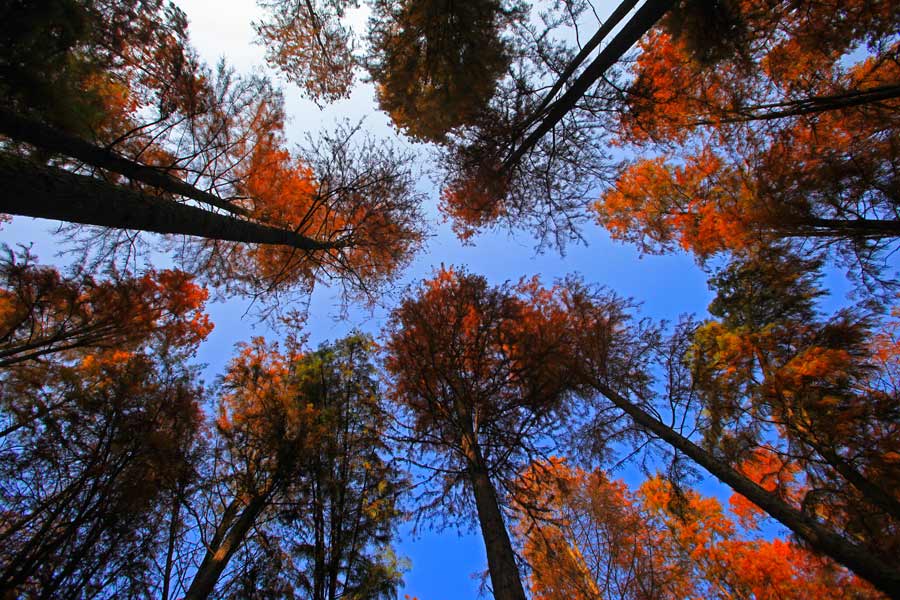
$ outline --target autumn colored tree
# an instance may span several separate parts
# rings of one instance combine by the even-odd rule
[[[595,206],[598,221],[616,238],[639,243],[644,251],[661,252],[678,247],[694,252],[701,261],[719,252],[739,252],[783,239],[812,239],[803,247],[808,254],[834,249],[867,278],[879,281],[879,252],[892,246],[898,235],[896,194],[892,190],[897,171],[897,109],[900,75],[895,64],[899,47],[894,37],[900,15],[892,2],[849,2],[838,7],[816,0],[798,4],[771,2],[696,4],[682,3],[643,41],[629,81],[623,85],[618,138],[634,145],[640,157],[624,166],[616,181]]]
[[[577,111],[564,110],[553,116],[553,139],[540,142],[546,130],[523,146],[518,143],[536,128],[546,126],[543,118],[558,108],[557,97],[586,62],[592,54],[637,3],[626,0],[583,47],[572,47],[562,27],[572,27],[580,40],[582,26],[596,14],[590,1],[556,2],[531,9],[522,2],[487,0],[464,2],[392,2],[369,0],[371,15],[365,39],[351,35],[344,12],[357,2],[264,2],[271,16],[259,30],[275,66],[290,70],[309,64],[322,97],[336,97],[346,92],[354,62],[367,70],[375,85],[379,103],[397,127],[415,139],[438,143],[443,181],[441,208],[462,238],[471,237],[476,231],[499,224],[534,228],[543,244],[561,247],[579,236],[579,225],[588,218],[588,199],[594,195],[598,180],[609,179],[608,145],[597,125],[597,116],[613,103],[613,88],[572,95],[579,106]],[[609,67],[652,23],[643,8],[640,16],[598,59]],[[672,2],[659,0],[651,3],[656,15]],[[594,82],[604,73],[602,68],[590,81]],[[521,147],[515,159],[509,155]]]
[[[10,594],[38,597],[81,597],[86,589],[116,590],[125,595],[152,595],[157,585],[152,567],[167,541],[164,532],[150,524],[162,521],[169,511],[169,497],[194,476],[204,391],[196,380],[196,371],[184,363],[213,328],[202,309],[208,293],[180,271],[149,272],[141,277],[114,276],[104,281],[77,270],[65,276],[51,268],[39,266],[27,251],[17,255],[7,250],[0,271],[0,351],[3,370],[0,374],[0,451],[3,457],[1,497],[2,588]]]
[[[154,561],[165,545],[164,528],[156,527],[168,514],[167,496],[196,469],[194,448],[202,421],[200,407],[204,391],[196,382],[196,371],[185,366],[162,345],[135,351],[116,350],[86,355],[70,367],[19,369],[14,378],[5,378],[0,390],[4,428],[0,435],[0,481],[0,540],[0,586],[7,595],[41,598],[78,598],[90,590],[103,590],[110,595],[149,596],[155,591]]]
[[[326,0],[299,2],[269,0],[260,3],[268,11],[267,19],[256,26],[260,42],[266,46],[268,61],[302,86],[306,94],[315,100],[331,102],[348,95],[358,68],[364,68],[376,85],[379,104],[400,130],[421,141],[444,142],[448,133],[473,123],[493,96],[496,85],[513,58],[512,38],[503,33],[526,13],[524,4],[502,0],[480,0],[461,3],[449,3],[438,0],[393,2],[370,0],[366,3],[371,12],[365,35],[354,33],[345,20],[347,10],[363,4],[358,0]]]
[[[524,487],[533,493],[523,496],[523,517],[517,528],[532,570],[530,580],[535,598],[680,598],[691,597],[718,598],[748,597],[761,598],[839,598],[882,597],[867,585],[792,542],[777,538],[765,540],[752,530],[741,530],[716,499],[701,497],[695,490],[685,490],[658,476],[646,480],[635,493],[620,481],[610,481],[602,471],[590,473],[568,467],[563,460],[534,464],[523,476]],[[533,508],[539,505],[544,509],[538,519]]]
[[[641,43],[641,52],[633,68],[634,77],[625,92],[626,109],[622,114],[622,134],[632,141],[684,139],[706,125],[725,124],[736,121],[769,120],[852,106],[860,95],[876,105],[869,109],[879,112],[889,108],[891,95],[883,92],[896,82],[896,66],[892,64],[897,48],[893,35],[898,20],[897,8],[888,2],[848,2],[838,8],[817,0],[809,0],[795,7],[782,2],[723,2],[712,5],[677,4],[656,30]],[[865,44],[865,50],[850,58],[849,53]],[[881,88],[881,95],[870,95]]]
[[[331,102],[348,96],[355,79],[355,70],[358,65],[358,59],[353,53],[355,42],[351,30],[341,22],[347,10],[359,6],[359,0],[309,0],[298,2],[279,0],[265,0],[258,3],[269,13],[267,19],[254,25],[260,41],[266,48],[266,57],[269,64],[280,69],[289,80],[299,85],[305,94],[316,101]]]
[[[415,463],[433,470],[440,483],[427,504],[451,516],[472,514],[472,499],[485,544],[493,592],[500,599],[525,597],[503,513],[517,471],[532,458],[541,454],[541,440],[552,432],[569,389],[564,363],[559,360],[560,343],[561,290],[541,288],[536,281],[524,281],[516,286],[489,286],[485,279],[461,271],[443,269],[406,298],[393,313],[387,329],[385,365],[391,376],[391,398],[409,417],[403,434]]]
[[[99,281],[90,275],[78,272],[63,277],[55,268],[39,266],[27,251],[17,255],[8,250],[0,266],[0,367],[8,367],[53,356],[51,362],[59,363],[82,360],[88,354],[130,351],[146,345],[152,340],[163,342],[174,352],[178,348],[189,353],[209,334],[213,325],[202,311],[208,292],[194,283],[191,276],[179,271],[149,272],[139,278],[117,277]]]
[[[847,309],[828,319],[819,319],[813,302],[821,293],[814,279],[796,259],[767,255],[731,265],[713,280],[720,292],[709,310],[719,319],[710,321],[697,331],[691,358],[705,412],[710,416],[705,441],[736,462],[758,447],[777,454],[781,461],[804,473],[800,501],[807,510],[828,515],[829,520],[887,557],[895,553],[900,512],[899,472],[893,458],[897,451],[897,390],[883,372],[894,371],[892,349],[879,340],[874,315]]]
[[[849,4],[836,11],[827,3],[812,0],[804,5],[666,2],[645,2],[614,36],[609,35],[635,5],[624,1],[583,48],[592,50],[611,37],[591,62],[589,52],[571,53],[569,60],[550,72],[559,76],[541,88],[523,75],[505,105],[501,85],[488,116],[451,142],[441,206],[463,238],[498,223],[533,228],[543,242],[577,237],[586,206],[582,197],[602,191],[601,199],[589,210],[615,238],[639,243],[644,251],[665,252],[679,247],[695,252],[701,261],[718,252],[740,250],[783,239],[806,240],[805,251],[842,257],[867,281],[884,285],[879,258],[898,235],[893,181],[897,174],[895,113],[900,91],[896,70],[897,13],[891,2]],[[627,146],[638,155],[611,174],[612,160],[596,147],[603,143]],[[630,72],[620,73],[615,67],[638,40],[641,46]],[[851,52],[865,44],[867,51],[851,59]],[[550,89],[543,97],[531,91]]]
[[[627,303],[596,302],[588,288],[581,291],[570,287],[567,308],[573,380],[581,382],[583,397],[593,405],[594,415],[583,427],[578,439],[595,445],[590,451],[602,453],[613,440],[624,440],[639,450],[658,441],[676,481],[683,479],[687,461],[693,461],[789,529],[814,550],[828,556],[890,595],[897,595],[900,575],[890,553],[885,553],[878,543],[891,544],[892,533],[880,542],[860,540],[843,515],[810,510],[811,506],[784,492],[793,486],[780,485],[778,461],[773,470],[746,469],[748,456],[736,457],[717,447],[703,446],[696,434],[711,429],[703,401],[703,378],[685,358],[691,351],[696,326],[690,322],[682,323],[668,336],[657,326],[645,321],[632,321]],[[829,490],[840,496],[844,494],[855,495],[859,487],[847,478],[830,479]],[[885,490],[876,484],[874,502],[886,502]],[[722,374],[727,378],[733,369],[740,374],[741,365],[722,366]],[[754,438],[752,443],[768,449],[770,439]],[[892,454],[887,447],[880,464],[892,464]],[[754,419],[753,409],[748,407],[745,419]],[[885,417],[889,429],[897,420]],[[733,389],[732,394],[745,397],[739,389]],[[765,424],[764,414],[759,414],[759,424]],[[824,462],[814,457],[813,463],[824,466]],[[864,487],[865,477],[856,481]],[[873,515],[887,516],[879,510]]]
[[[98,99],[96,110],[84,111],[77,123],[55,117],[51,108],[28,104],[12,93],[0,107],[0,134],[7,136],[0,160],[0,175],[7,190],[0,209],[7,213],[55,219],[106,228],[101,239],[92,240],[93,250],[104,256],[131,251],[131,231],[187,235],[202,241],[181,247],[182,258],[215,280],[236,282],[249,293],[269,293],[293,286],[306,291],[319,277],[338,277],[354,290],[364,292],[390,279],[418,246],[422,235],[417,195],[412,191],[408,157],[365,141],[353,147],[342,130],[310,149],[308,157],[289,156],[284,148],[282,95],[260,76],[241,78],[223,64],[213,71],[198,61],[187,42],[185,16],[177,9],[150,0],[132,3],[71,2],[85,26],[70,36],[61,35],[53,60],[59,74],[82,92],[61,97]],[[33,15],[47,30],[56,31],[67,13],[51,11]],[[17,52],[26,54],[34,41],[27,36],[11,40]],[[259,187],[261,177],[281,181],[280,188]],[[316,152],[327,148],[336,151],[325,164]],[[15,79],[0,84],[18,89],[23,83]],[[59,65],[84,63],[86,72]],[[279,247],[270,253],[259,246]]]
[[[588,213],[588,200],[599,187],[611,182],[609,124],[597,116],[609,113],[616,104],[615,65],[674,3],[668,0],[646,1],[629,17],[636,3],[624,0],[581,48],[574,49],[552,43],[554,27],[565,24],[579,32],[578,11],[586,9],[591,3],[564,3],[572,12],[570,18],[557,18],[542,30],[527,26],[521,28],[522,53],[509,80],[501,83],[485,116],[449,143],[441,209],[452,219],[456,230],[464,239],[485,228],[503,224],[512,228],[526,227],[538,234],[540,244],[563,247],[567,241],[581,239],[580,229]],[[588,60],[592,51],[606,42],[595,58]]]
[[[184,584],[186,598],[207,598],[217,589],[225,596],[243,597],[241,590],[254,590],[261,585],[273,593],[302,594],[306,597],[332,600],[349,595],[364,597],[391,597],[400,581],[399,563],[391,560],[390,542],[395,524],[400,515],[395,505],[398,476],[383,457],[381,434],[384,418],[369,357],[371,342],[363,337],[352,337],[303,357],[294,350],[285,355],[259,338],[241,348],[224,379],[210,473],[213,478],[206,486],[208,521],[201,524],[201,560],[192,580]],[[231,562],[236,555],[242,558],[232,569]]]
[[[520,4],[499,0],[477,0],[459,3],[449,3],[438,0],[391,2],[376,0],[372,2],[373,15],[369,29],[371,52],[367,67],[376,84],[379,104],[398,127],[413,137],[441,143],[449,131],[474,123],[494,94],[497,81],[504,73],[511,60],[511,44],[500,35],[512,20],[523,17],[524,7]]]

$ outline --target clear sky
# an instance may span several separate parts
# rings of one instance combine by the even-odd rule
[[[434,268],[443,264],[463,265],[473,273],[482,274],[495,283],[538,274],[546,282],[568,273],[580,273],[587,281],[605,284],[620,294],[643,302],[642,315],[673,320],[683,313],[703,313],[710,299],[705,276],[687,255],[640,257],[633,247],[610,243],[604,231],[592,226],[584,230],[588,245],[571,245],[564,257],[553,251],[536,255],[534,239],[525,231],[512,236],[502,232],[482,235],[473,240],[473,245],[463,246],[436,216],[437,191],[424,177],[420,189],[427,193],[434,236],[403,277],[400,287],[428,276]],[[486,562],[481,538],[474,533],[448,530],[412,538],[404,527],[398,553],[412,560],[412,570],[407,574],[405,592],[422,600],[447,600],[476,597]],[[204,59],[213,65],[222,55],[241,72],[264,68],[263,50],[253,44],[251,21],[259,16],[254,0],[177,0],[190,19],[190,37]],[[377,111],[371,86],[360,85],[350,99],[323,110],[300,98],[299,91],[286,83],[284,88],[289,118],[288,139],[298,143],[304,134],[344,117],[365,118],[365,127],[374,134],[395,136],[385,116]],[[230,358],[234,344],[255,335],[279,336],[247,314],[249,301],[233,299],[209,306],[216,328],[199,352],[198,361],[207,364],[206,379],[212,381]],[[348,318],[341,318],[336,294],[328,289],[318,289],[312,298],[308,328],[311,345],[340,337],[356,327],[377,335],[391,301],[373,312],[351,307]],[[47,235],[55,226],[50,222],[19,218],[0,233],[7,244],[35,241],[34,250],[44,264],[53,262],[58,240]]]

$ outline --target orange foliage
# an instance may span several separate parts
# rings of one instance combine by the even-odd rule
[[[876,591],[835,565],[784,539],[743,539],[732,521],[715,498],[704,498],[692,490],[684,490],[659,477],[648,479],[635,494],[624,483],[609,481],[602,472],[589,473],[569,467],[559,459],[533,465],[523,474],[517,508],[520,516],[516,531],[523,541],[525,557],[532,567],[531,586],[534,597],[543,600],[589,598],[645,598],[651,589],[655,598],[719,598],[750,597],[774,600],[789,598],[880,598]]]
[[[230,391],[222,396],[219,415],[216,422],[220,431],[226,433],[239,430],[244,434],[263,442],[278,444],[279,438],[293,439],[299,430],[304,429],[317,411],[311,404],[299,402],[292,381],[292,360],[299,357],[285,356],[279,352],[277,344],[268,344],[263,337],[255,337],[250,343],[238,345],[238,355],[231,360],[223,382],[225,389]]]
[[[338,130],[337,135],[347,137],[339,141],[327,137],[324,151],[335,153],[330,156],[316,155],[317,171],[284,148],[284,139],[280,129],[261,135],[250,156],[237,168],[239,193],[253,218],[262,223],[306,237],[320,247],[304,250],[282,245],[259,244],[237,246],[230,249],[220,277],[224,284],[236,280],[253,282],[253,289],[263,285],[269,292],[294,283],[310,288],[321,277],[337,275],[363,290],[394,277],[423,238],[417,212],[418,200],[405,178],[403,157],[393,156],[383,147],[375,148],[368,139],[355,157],[347,148],[354,131]]]
[[[722,321],[711,321],[696,330],[690,356],[696,387],[703,403],[706,441],[751,479],[794,505],[815,512],[837,530],[851,536],[885,556],[894,556],[899,543],[897,521],[900,481],[897,410],[896,365],[893,338],[894,322],[873,332],[874,316],[847,310],[826,321],[817,320],[812,302],[818,293],[808,277],[795,277],[799,265],[780,259],[753,262],[716,279],[721,287],[713,308]],[[741,521],[751,525],[760,513],[745,500],[737,496],[731,501]]]
[[[635,77],[622,120],[622,136],[638,142],[653,139],[683,141],[698,118],[719,119],[738,114],[748,106],[809,95],[825,95],[876,85],[875,81],[858,78],[860,63],[844,67],[846,55],[864,41],[877,56],[886,57],[895,52],[888,40],[896,32],[900,17],[895,3],[885,0],[870,2],[856,0],[835,5],[815,0],[788,2],[781,0],[744,0],[703,7],[698,10],[731,12],[732,30],[717,31],[691,23],[679,31],[675,25],[676,15],[670,16],[666,27],[655,30],[640,42],[641,51],[633,68]],[[729,46],[727,50],[707,61],[697,56],[717,45]]]
[[[594,205],[598,222],[608,229],[613,238],[638,243],[644,252],[659,253],[678,248],[692,252],[701,260],[723,251],[741,251],[753,246],[763,235],[774,232],[791,233],[793,220],[784,207],[761,201],[753,180],[724,162],[708,147],[698,154],[689,156],[683,166],[673,167],[663,158],[642,159],[622,171],[614,188],[609,191]]]
[[[879,269],[864,250],[885,243],[886,231],[870,224],[895,224],[897,200],[890,184],[900,162],[896,97],[854,104],[854,95],[900,85],[899,43],[892,37],[900,26],[900,10],[890,0],[844,2],[836,5],[819,1],[739,0],[709,4],[682,3],[642,41],[620,119],[617,141],[646,147],[657,144],[666,154],[625,166],[614,186],[594,206],[598,220],[615,238],[638,243],[645,252],[666,252],[679,248],[693,252],[701,261],[720,251],[743,252],[781,238],[810,237],[822,240],[820,248],[836,241],[858,255],[865,268]]]
[[[753,450],[748,457],[736,465],[737,470],[769,492],[774,492],[795,502],[799,500],[799,492],[794,485],[794,480],[800,468],[795,463],[787,462],[775,452],[761,447]],[[737,517],[742,527],[752,529],[757,527],[759,519],[764,517],[765,513],[742,495],[735,493],[729,498],[730,509]]]
[[[30,264],[27,257],[21,265],[10,259],[2,267],[3,287],[0,291],[0,356],[6,365],[52,353],[75,352],[77,356],[98,352],[128,352],[156,340],[164,342],[171,349],[191,353],[214,327],[203,310],[209,292],[194,283],[192,276],[177,270],[151,271],[140,277],[97,281],[88,276],[63,277],[54,269]]]
[[[423,430],[432,419],[449,422],[455,420],[448,411],[455,410],[451,397],[434,398],[445,383],[457,390],[469,390],[462,402],[471,404],[479,422],[485,426],[505,427],[499,419],[516,418],[513,405],[543,413],[558,403],[570,383],[562,373],[566,366],[561,353],[565,314],[561,301],[563,288],[544,289],[536,279],[522,281],[516,286],[489,287],[485,279],[449,268],[438,271],[432,280],[425,281],[419,297],[407,299],[393,315],[391,337],[387,344],[386,368],[394,375],[394,395],[397,400],[415,409]]]
[[[450,183],[442,189],[439,207],[445,219],[451,219],[454,231],[461,240],[469,240],[481,229],[497,221],[504,213],[504,200],[508,192],[504,177],[498,170],[481,167],[479,173]]]

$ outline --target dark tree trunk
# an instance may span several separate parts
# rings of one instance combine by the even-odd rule
[[[569,112],[595,82],[627,52],[674,4],[676,0],[647,0],[644,4],[574,82],[570,88],[558,100],[548,107],[547,113],[535,128],[518,147],[513,150],[503,164],[505,171],[515,166],[524,155]]]
[[[577,69],[602,42],[618,24],[637,4],[638,0],[623,0],[595,34],[585,44],[575,57],[569,62],[541,103],[523,125],[528,127],[543,116],[544,112],[551,103],[554,98]]]
[[[173,506],[170,515],[170,519],[168,532],[166,558],[164,566],[163,579],[163,586],[161,596],[161,600],[169,600],[172,575],[174,564],[176,541],[180,519],[180,510],[182,499],[182,487],[178,491],[172,494],[172,502]]]
[[[479,522],[485,545],[494,597],[497,600],[525,600],[525,595],[511,542],[501,513],[497,496],[477,444],[470,440],[465,443],[468,465],[467,471],[474,494]]]
[[[784,235],[793,235],[802,237],[878,239],[885,238],[900,237],[900,220],[860,219],[835,219],[812,218],[790,224],[784,231]]]
[[[885,85],[862,90],[853,90],[842,93],[825,96],[811,96],[806,98],[776,103],[751,106],[741,109],[731,116],[724,116],[720,118],[706,118],[695,121],[692,125],[717,125],[721,123],[735,123],[771,120],[830,111],[870,104],[900,97],[900,85]]]
[[[828,556],[870,582],[881,591],[893,598],[900,598],[900,572],[885,563],[866,549],[832,532],[814,518],[798,510],[738,472],[728,464],[695,444],[645,411],[605,385],[595,382],[594,386],[596,390],[633,419],[635,423],[649,431],[696,462],[721,481],[746,498],[788,528],[817,551]]]
[[[318,251],[343,247],[343,242],[319,242],[286,229],[282,229],[211,212],[200,208],[128,190],[88,176],[77,175],[59,168],[39,165],[19,157],[0,152],[0,212],[9,214],[51,219],[83,224],[164,234],[179,234],[233,242],[279,245],[307,251]]]
[[[15,140],[24,142],[45,150],[73,158],[93,166],[118,173],[136,181],[142,182],[166,191],[217,207],[236,214],[248,214],[244,209],[167,174],[161,169],[147,166],[123,157],[111,150],[95,145],[80,138],[58,130],[40,122],[25,118],[8,111],[0,109],[0,134],[4,134]]]
[[[223,518],[223,522],[219,526],[213,541],[207,549],[205,556],[185,595],[183,600],[206,600],[214,589],[221,575],[233,555],[244,541],[260,514],[268,504],[269,493],[267,492],[253,497],[235,519]],[[236,498],[226,510],[226,514],[235,514]]]

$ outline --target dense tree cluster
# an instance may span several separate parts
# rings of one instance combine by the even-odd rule
[[[259,339],[240,349],[215,392],[215,415],[203,409],[212,398],[185,361],[211,329],[203,309],[206,293],[181,271],[103,281],[76,274],[65,278],[53,269],[9,261],[4,266],[2,345],[6,360],[0,391],[3,425],[0,437],[3,470],[0,568],[5,592],[32,597],[82,597],[85,593],[172,598],[251,597],[259,590],[321,599],[389,597],[398,584],[402,566],[389,548],[400,513],[396,496],[404,475],[390,464],[383,438],[387,418],[372,364],[372,341],[360,335],[311,352],[292,347],[287,354]]]
[[[444,526],[474,525],[485,542],[488,588],[498,600],[585,598],[900,598],[900,309],[891,308],[898,281],[889,259],[900,236],[900,4],[891,1],[755,0],[623,0],[602,23],[589,0],[553,0],[532,6],[509,0],[259,0],[266,16],[254,26],[269,63],[320,105],[346,98],[360,76],[372,83],[379,106],[407,138],[432,144],[442,185],[436,202],[464,240],[494,225],[531,228],[542,245],[565,246],[590,219],[646,253],[691,252],[709,275],[709,314],[668,323],[641,317],[636,303],[576,276],[492,284],[471,266],[443,267],[402,293],[377,338],[360,332],[311,350],[302,331],[290,330],[282,345],[259,337],[242,344],[213,385],[203,384],[194,356],[214,327],[204,310],[210,291],[263,297],[267,306],[288,312],[321,281],[342,283],[345,300],[380,300],[423,244],[427,230],[414,162],[421,158],[345,123],[289,150],[282,93],[264,75],[240,75],[223,61],[211,68],[191,49],[184,12],[160,0],[0,1],[0,212],[65,221],[80,258],[64,270],[39,264],[30,250],[4,247],[0,263],[0,596],[37,598],[395,598],[409,565],[393,548],[398,527],[407,519]],[[825,311],[825,271],[838,265],[861,283],[853,304]],[[176,268],[137,269],[138,236],[175,259]],[[726,502],[698,491],[705,472],[732,491]],[[628,464],[642,481],[615,481],[612,469]],[[370,14],[364,33],[348,25],[360,9]]]

